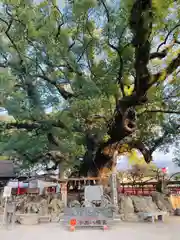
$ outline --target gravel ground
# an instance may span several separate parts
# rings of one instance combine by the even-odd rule
[[[156,224],[148,223],[126,223],[120,222],[116,223],[113,227],[108,230],[104,231],[99,229],[78,229],[74,232],[70,232],[65,229],[59,224],[45,224],[32,226],[28,226],[16,225],[11,229],[7,230],[1,227],[0,232],[0,239],[5,240],[43,240],[60,239],[69,240],[73,238],[73,240],[104,240],[108,240],[112,239],[113,240],[117,239],[130,240],[175,240],[179,239],[180,221],[180,217],[170,217],[163,223],[154,223]]]

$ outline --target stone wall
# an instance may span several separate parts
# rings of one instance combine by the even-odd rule
[[[151,196],[147,197],[137,196],[125,196],[120,194],[118,197],[118,203],[119,213],[122,220],[127,221],[139,221],[138,214],[140,212],[151,212],[164,211],[170,213],[168,214],[173,214],[173,209],[171,204],[169,200],[165,195],[155,192]],[[55,217],[64,212],[64,205],[61,199],[61,195],[53,194],[55,195],[41,196],[27,196],[29,195],[21,196],[17,196],[14,200],[16,203],[16,213],[21,214],[27,213],[36,214],[43,216],[50,215]],[[80,206],[80,203],[72,198],[68,200],[70,200],[72,206]],[[0,207],[3,209],[3,206]]]
[[[119,213],[121,217],[122,220],[129,221],[138,221],[138,213],[141,212],[153,212],[162,211],[170,213],[168,214],[173,214],[173,209],[169,199],[165,195],[155,192],[151,195],[153,196],[144,197],[140,196],[129,196],[119,195],[118,203],[119,209]]]
[[[64,208],[64,205],[60,195],[56,194],[52,195],[44,196],[35,195],[37,196],[23,195],[19,195],[12,199],[13,203],[14,201],[16,205],[16,213],[21,214],[26,214],[24,213],[33,214],[38,214],[42,216],[49,215],[53,215],[53,214],[58,216],[59,214],[63,212]],[[3,207],[4,204],[2,204],[1,208],[3,209],[4,205]]]

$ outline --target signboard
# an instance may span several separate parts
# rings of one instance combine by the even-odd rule
[[[75,219],[71,219],[70,222],[70,224],[68,225],[76,227],[74,226],[92,226],[90,227],[95,226],[97,227],[100,226],[98,227],[102,226],[107,225],[107,220],[95,220],[91,219],[87,220],[78,220],[78,221]]]
[[[111,219],[113,219],[113,209],[109,207],[110,208],[94,207],[86,207],[80,208],[82,207],[79,207],[75,208],[65,208],[64,213],[64,221],[66,225],[71,226],[103,226],[107,225],[107,221]]]
[[[85,190],[84,194],[85,196],[85,200],[90,201],[90,202],[93,201],[101,201],[103,194],[103,186],[99,185],[91,186],[90,184],[89,186],[85,186]]]
[[[12,189],[10,186],[6,186],[4,187],[3,198],[6,198],[11,197]]]

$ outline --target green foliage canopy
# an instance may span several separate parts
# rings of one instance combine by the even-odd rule
[[[87,135],[95,135],[98,141],[108,141],[108,123],[113,117],[118,100],[133,93],[135,86],[136,73],[134,67],[135,53],[132,43],[132,33],[129,26],[129,20],[131,13],[132,1],[113,1],[109,4],[104,1],[88,0],[74,1],[61,10],[56,1],[42,1],[37,4],[30,0],[2,0],[2,6],[0,12],[0,65],[1,69],[0,76],[0,106],[6,109],[15,120],[8,123],[2,122],[0,138],[1,144],[0,153],[13,155],[31,165],[37,162],[47,163],[51,160],[57,163],[62,162],[67,166],[77,165],[87,149]],[[140,138],[151,146],[154,152],[153,138],[158,142],[157,134],[166,134],[168,140],[177,133],[176,129],[178,128],[177,115],[180,111],[179,98],[179,77],[178,73],[179,49],[179,21],[178,2],[167,0],[165,1],[153,1],[154,20],[151,37],[152,52],[150,58],[150,67],[152,74],[152,86],[148,91],[148,103],[136,108],[138,115],[138,130],[133,134],[132,138]],[[173,37],[175,41],[172,46],[167,48]],[[163,43],[158,52],[156,50],[158,43]],[[167,68],[173,63],[171,69]],[[161,68],[164,63],[166,68]],[[167,77],[172,77],[171,82]]]

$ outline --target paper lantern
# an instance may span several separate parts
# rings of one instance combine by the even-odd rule
[[[165,167],[161,169],[163,170],[162,171],[163,173],[167,173],[167,168]]]

